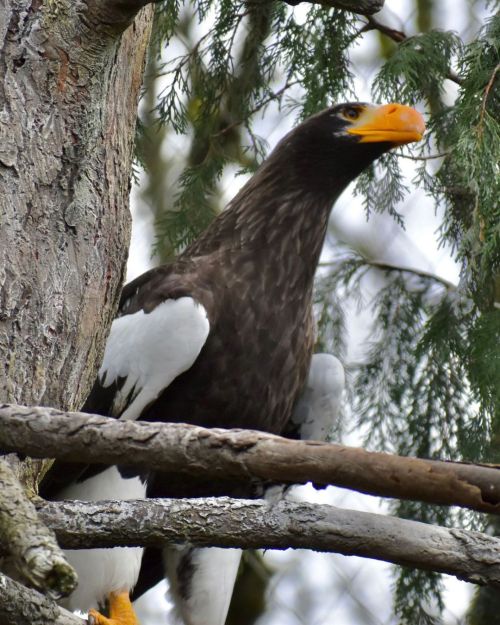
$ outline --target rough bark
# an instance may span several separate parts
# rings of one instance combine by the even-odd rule
[[[34,590],[29,589],[0,573],[0,625],[85,625],[86,622],[57,605],[55,601]]]
[[[13,567],[14,571],[35,586],[39,588],[52,590],[60,594],[67,595],[76,587],[76,574],[67,562],[56,541],[55,534],[40,521],[33,503],[28,500],[23,489],[7,463],[0,458],[0,491],[3,495],[0,499],[0,535],[8,551],[8,562],[3,562],[3,569],[8,565]]]
[[[67,548],[151,545],[185,542],[203,546],[210,546],[275,549],[302,548],[373,558],[401,565],[442,572],[476,584],[489,584],[500,588],[500,539],[476,532],[439,527],[389,516],[283,500],[273,503],[260,500],[236,500],[227,498],[186,499],[113,502],[40,502],[39,514],[55,532],[61,544]]]
[[[5,0],[0,7],[0,400],[75,409],[80,406],[95,375],[116,303],[116,295],[122,280],[129,237],[128,191],[136,108],[152,17],[152,6],[146,7],[130,27],[137,13],[148,4],[148,0]],[[21,526],[28,524],[29,502],[18,492],[13,506],[5,488],[1,496],[2,532],[15,537],[18,513],[23,509]],[[28,491],[34,491],[44,464],[28,459],[21,464],[14,456],[6,459]],[[54,545],[50,557],[43,565],[30,572],[31,579],[46,580],[46,572],[63,565]],[[14,543],[20,569],[26,572],[25,545]],[[33,531],[22,532],[40,538],[41,527],[33,514]],[[9,474],[10,492],[18,487],[14,476]]]
[[[71,409],[80,406],[95,375],[105,337],[115,311],[117,289],[121,286],[129,239],[130,221],[128,209],[129,179],[137,102],[152,15],[148,6],[126,33],[121,35],[143,2],[89,2],[17,0],[0,6],[0,210],[2,225],[0,232],[0,396],[3,400],[56,406]]]
[[[334,444],[305,441],[294,441],[256,431],[209,429],[184,424],[121,422],[110,418],[79,413],[64,413],[55,409],[0,405],[0,449],[12,451],[16,450],[37,457],[53,456],[63,460],[93,463],[122,464],[172,473],[218,478],[238,482],[256,480],[283,483],[305,483],[309,481],[322,485],[334,485],[378,496],[418,500],[436,504],[453,505],[496,514],[500,514],[500,472],[499,467],[402,457]]]
[[[129,180],[137,102],[152,18],[152,7],[146,8],[129,29],[132,19],[146,2],[90,0],[41,2],[37,0],[8,0],[0,4],[0,397],[5,401],[19,401],[73,408],[80,406],[94,377],[115,308],[117,291],[121,285],[128,246],[130,219],[128,209]],[[25,555],[34,567],[28,576],[44,587],[67,588],[71,573],[55,545],[41,554],[14,540],[18,569],[27,573]],[[1,490],[2,532],[17,537],[17,523],[28,524],[27,503],[20,494],[15,503]],[[34,490],[42,465],[31,460],[21,463],[13,456],[6,459],[28,490]],[[32,538],[41,537],[39,524],[33,516],[34,529]]]

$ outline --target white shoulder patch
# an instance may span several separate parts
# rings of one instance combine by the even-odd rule
[[[179,375],[193,365],[207,339],[210,328],[206,310],[191,297],[183,297],[178,299],[165,300],[149,313],[142,311],[116,318],[112,325],[99,375],[103,386],[107,387],[120,378],[125,378],[125,382],[115,397],[113,405],[113,414],[124,419],[137,419],[145,407],[152,401]]]
[[[291,420],[300,427],[300,439],[305,440],[311,440],[326,441],[334,431],[339,432],[341,428],[340,419],[342,395],[345,384],[345,373],[342,365],[336,357],[330,354],[319,353],[313,355],[311,362],[307,383],[300,398],[295,407]]]

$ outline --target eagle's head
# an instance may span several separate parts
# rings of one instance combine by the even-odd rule
[[[423,117],[413,108],[395,103],[380,105],[354,102],[335,105],[312,116],[288,133],[277,146],[272,157],[279,160],[289,171],[289,179],[302,187],[307,186],[319,192],[323,191],[327,193],[342,189],[373,161],[384,153],[395,147],[422,139],[425,128]]]
[[[424,121],[420,113],[410,107],[395,103],[380,105],[375,105],[364,103],[348,103],[335,106],[318,114],[317,119],[328,118],[322,122],[331,127],[332,133],[338,140],[363,144],[368,143],[387,143],[392,147],[420,140],[425,130]]]

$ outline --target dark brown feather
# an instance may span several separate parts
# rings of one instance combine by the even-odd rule
[[[140,310],[150,312],[164,300],[190,296],[206,308],[210,323],[208,339],[193,366],[174,380],[141,414],[141,419],[192,423],[209,427],[250,428],[276,433],[283,432],[305,381],[313,349],[312,291],[314,275],[324,240],[331,207],[345,187],[371,162],[391,146],[381,143],[359,144],[356,138],[342,132],[348,124],[339,114],[343,107],[334,107],[311,118],[286,136],[253,177],[209,228],[171,264],[148,271],[125,287],[121,299],[119,315],[132,314]],[[221,482],[187,480],[184,476],[159,474],[148,478],[148,495],[165,497],[217,495],[253,496],[260,493],[255,484],[244,486]],[[105,389],[97,382],[83,409],[109,415],[114,388]],[[157,552],[146,550],[145,561],[153,563],[150,569],[143,567],[135,595],[140,595],[162,575]],[[77,472],[89,476],[88,470],[82,467]],[[50,477],[45,493],[51,493]],[[59,474],[68,468],[59,466]]]
[[[171,264],[153,269],[124,287],[118,315],[132,314],[140,310],[150,312],[164,300],[190,296],[205,307],[210,321],[209,337],[194,365],[171,383],[141,415],[141,419],[193,423],[210,427],[240,427],[282,433],[305,380],[313,348],[312,292],[314,275],[325,236],[329,213],[334,202],[345,187],[361,170],[391,146],[387,144],[359,144],[357,139],[343,132],[347,122],[339,115],[341,105],[314,116],[287,135],[250,180],[203,234]],[[102,468],[71,467],[56,462],[41,490],[50,497],[75,475],[88,477]],[[105,388],[97,381],[84,407],[87,412],[109,414],[117,384]],[[150,483],[153,495],[177,496],[185,482],[163,476]],[[188,488],[184,495],[207,494],[206,484],[198,491]],[[214,493],[222,490],[213,484]]]

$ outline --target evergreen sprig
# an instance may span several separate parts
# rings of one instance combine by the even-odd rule
[[[450,77],[452,68],[462,47],[462,43],[459,37],[453,32],[435,30],[408,38],[401,43],[381,68],[373,84],[373,90],[375,98],[403,101],[415,105],[422,101],[426,101],[433,104],[440,102],[444,89],[445,80]]]
[[[368,447],[408,456],[429,458],[472,459],[484,458],[489,446],[489,418],[470,382],[470,356],[478,343],[476,338],[469,344],[473,304],[456,290],[429,276],[395,268],[376,269],[361,257],[353,254],[330,266],[330,271],[317,280],[317,319],[321,337],[330,330],[323,291],[333,287],[336,293],[349,293],[360,299],[364,290],[363,281],[370,280],[375,272],[383,281],[371,303],[373,321],[365,339],[366,359],[352,370],[354,379],[350,390],[351,404]],[[430,625],[438,625],[442,608],[442,584],[438,574],[398,568],[394,576],[395,608],[402,624],[424,623]],[[481,524],[476,515],[454,513],[448,508],[412,502],[399,501],[392,504],[393,512],[399,516],[441,525],[461,524],[477,528]],[[339,305],[339,300],[330,295],[328,305]],[[342,314],[335,310],[332,319],[342,319]]]
[[[391,215],[398,225],[404,229],[404,218],[397,208],[407,195],[409,188],[401,171],[396,153],[390,152],[381,157],[357,178],[354,188],[354,194],[360,196],[368,218],[373,211],[380,213],[386,212]]]
[[[299,118],[303,118],[352,92],[352,78],[348,56],[349,47],[356,36],[356,18],[343,11],[312,6],[303,21],[282,2],[239,2],[221,0],[195,3],[194,7],[199,23],[207,27],[206,32],[183,53],[164,63],[161,73],[168,84],[159,95],[157,110],[159,123],[169,125],[175,132],[192,135],[191,149],[184,174],[180,178],[178,199],[165,218],[159,217],[159,246],[163,237],[179,242],[181,247],[199,232],[186,226],[189,219],[195,224],[205,224],[213,215],[214,205],[203,201],[189,203],[190,199],[213,192],[224,165],[229,162],[236,162],[245,170],[252,169],[263,156],[262,140],[253,129],[254,118],[273,102],[282,107],[292,85],[302,85],[301,96],[296,104],[299,108]],[[172,32],[174,16],[180,12],[174,7],[171,11],[157,12],[157,32],[163,37]],[[184,210],[201,213],[192,219],[183,215]],[[179,233],[173,232],[179,226]]]
[[[448,154],[438,175],[439,188],[434,190],[437,198],[441,194],[447,211],[441,235],[446,240],[451,240],[456,247],[458,259],[462,262],[464,278],[480,310],[490,309],[500,298],[500,168],[500,16],[495,16],[485,27],[477,40],[466,46],[460,61],[462,84],[458,99],[449,114],[448,131],[441,139],[441,144],[445,146]]]

